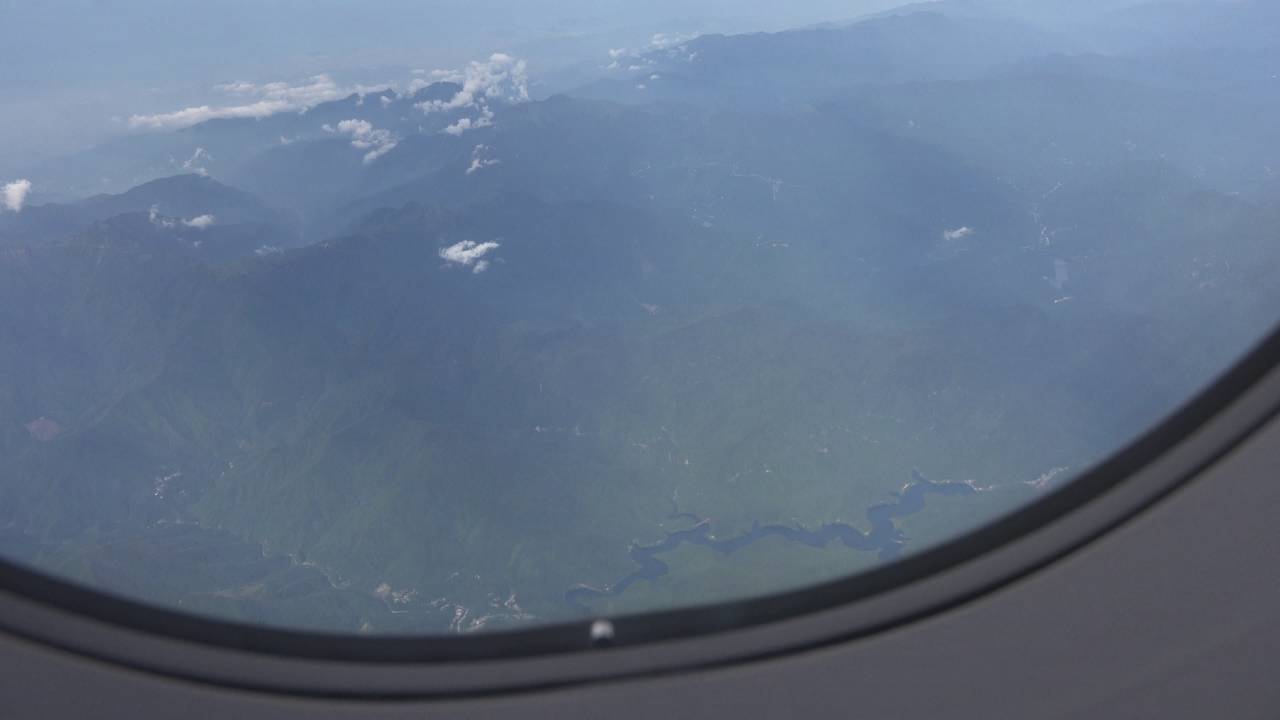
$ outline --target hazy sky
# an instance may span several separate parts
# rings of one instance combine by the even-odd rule
[[[0,177],[51,156],[69,153],[128,130],[127,117],[225,101],[214,86],[241,81],[298,83],[322,72],[340,87],[407,81],[412,68],[452,68],[499,51],[528,60],[535,95],[575,86],[612,47],[640,48],[655,33],[677,34],[774,30],[845,20],[907,4],[908,0],[0,0],[0,92],[5,102],[0,117]],[[953,7],[995,6],[1024,18],[1036,13],[1049,26],[1069,17],[1147,0],[945,0]],[[1228,2],[1233,0],[1179,0],[1192,3]]]
[[[900,4],[900,0],[809,0],[798,2],[731,0],[207,0],[0,0],[0,91],[5,98],[5,112],[0,114],[0,166],[20,166],[43,156],[68,152],[124,130],[121,118],[219,100],[211,87],[234,81],[296,80],[324,71],[344,85],[402,80],[411,67],[457,67],[467,60],[500,50],[528,58],[536,81],[576,59],[590,58],[610,47],[642,44],[653,33],[770,30],[848,18]]]

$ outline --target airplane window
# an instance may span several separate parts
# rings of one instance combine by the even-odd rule
[[[6,110],[0,118],[0,556],[7,564],[153,607],[257,626],[371,636],[478,634],[740,601],[846,579],[941,545],[1053,494],[1179,409],[1265,337],[1280,311],[1280,11],[1273,2],[1010,1],[612,2],[236,2],[122,4],[65,0],[0,8]]]

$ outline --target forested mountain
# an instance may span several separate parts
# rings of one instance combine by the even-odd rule
[[[1280,132],[1256,83],[1220,87],[1221,70],[1186,76],[1161,69],[1207,51],[1203,35],[1113,56],[1079,51],[1080,41],[984,6],[957,13],[941,2],[834,27],[742,36],[708,36],[628,54],[581,91],[535,100],[452,81],[353,97],[262,119],[221,119],[119,142],[53,168],[70,188],[108,163],[159,176],[126,192],[0,214],[0,551],[94,586],[228,617],[352,632],[459,631],[714,599],[734,592],[746,575],[767,589],[826,579],[877,561],[873,551],[761,543],[733,555],[693,544],[666,558],[670,574],[583,601],[566,594],[579,584],[607,590],[636,570],[630,551],[701,523],[720,539],[768,525],[869,529],[867,508],[896,500],[915,476],[967,484],[973,495],[932,501],[888,549],[915,550],[1037,496],[1143,431],[1221,371],[1271,325],[1279,302]],[[1235,38],[1239,13],[1276,28],[1275,14],[1251,4],[1215,6],[1207,26]]]

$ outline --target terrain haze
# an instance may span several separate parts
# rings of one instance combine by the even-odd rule
[[[1257,0],[1209,2],[940,0],[897,7],[888,2],[382,2],[0,2],[0,94],[0,438],[0,557],[73,582],[166,608],[279,627],[382,634],[473,632],[710,603],[810,587],[941,544],[1051,494],[1168,416],[1230,366],[1275,325],[1280,288],[1280,4]]]

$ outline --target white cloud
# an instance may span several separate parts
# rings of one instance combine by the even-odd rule
[[[697,33],[655,33],[650,40],[650,47],[657,49],[665,49],[684,44],[697,37]]]
[[[287,110],[292,109],[289,104],[282,101],[262,101],[245,105],[229,107],[214,107],[207,105],[192,107],[170,113],[150,115],[135,115],[130,117],[129,122],[130,127],[157,130],[189,127],[209,120],[221,118],[262,118]]]
[[[202,147],[197,147],[190,158],[183,162],[183,169],[190,169],[201,164],[206,160],[212,160],[211,155]]]
[[[975,230],[969,227],[965,226],[952,230],[947,230],[943,232],[943,239],[947,241],[953,241],[963,239],[974,234]]]
[[[461,71],[457,70],[439,69],[433,69],[429,74],[430,78],[436,82],[450,82],[461,83],[465,78],[465,74]]]
[[[387,145],[379,146],[368,152],[364,155],[362,161],[366,164],[371,163],[392,150],[398,144],[393,142]]]
[[[169,113],[131,116],[128,122],[132,128],[160,130],[181,128],[220,118],[263,118],[282,112],[302,112],[319,103],[342,99],[351,95],[384,90],[391,86],[339,86],[329,75],[321,74],[297,84],[284,82],[258,83],[244,81],[217,85],[214,89],[240,101],[191,107]],[[425,113],[469,109],[476,113],[455,120],[442,131],[459,137],[471,130],[493,126],[495,118],[493,104],[497,102],[523,102],[529,100],[527,62],[502,53],[495,53],[486,60],[471,63],[461,70],[414,70],[410,93],[433,82],[448,81],[462,86],[450,99],[421,102],[416,107]],[[367,120],[348,120],[333,126],[323,125],[325,132],[350,134],[352,147],[366,151],[363,160],[369,164],[392,150],[401,139],[388,130],[374,128]],[[205,165],[213,159],[204,148],[197,148],[182,164],[184,169],[206,175]],[[486,158],[473,158],[468,174],[500,162]],[[286,146],[299,138],[280,136],[279,142]],[[391,105],[392,97],[383,96],[379,99],[385,107]]]
[[[461,118],[454,123],[446,127],[442,132],[452,135],[459,136],[469,130],[493,126],[494,113],[486,107],[483,110],[480,116],[476,118]]]
[[[183,128],[214,119],[227,118],[264,118],[281,112],[305,110],[320,103],[344,98],[354,93],[362,94],[384,90],[386,86],[363,86],[341,87],[329,75],[321,74],[310,78],[302,84],[294,85],[284,82],[265,83],[239,82],[217,85],[213,89],[230,96],[251,101],[217,106],[201,105],[168,113],[130,116],[128,123],[131,128],[159,130]]]
[[[204,214],[187,220],[182,221],[184,226],[202,230],[206,229],[215,223],[215,216],[208,214]]]
[[[14,212],[20,212],[32,187],[32,183],[26,179],[19,179],[8,183],[3,186],[3,199],[4,207]]]
[[[197,147],[191,156],[183,162],[182,167],[185,170],[189,170],[202,176],[207,176],[208,172],[205,163],[213,160],[213,157],[202,147]]]
[[[672,59],[677,59],[685,49],[688,42],[699,37],[696,33],[657,33],[652,35],[647,45],[638,49],[618,48],[608,49],[608,55],[611,62],[605,67],[610,70],[625,69],[629,71],[638,71],[647,69],[655,64],[655,56],[660,52]],[[693,61],[698,53],[691,53],[685,60]],[[655,75],[652,79],[658,79]]]
[[[347,134],[352,137],[351,146],[355,148],[368,151],[364,156],[363,162],[368,164],[395,148],[399,141],[398,137],[388,130],[384,129],[376,129],[369,121],[357,119],[348,119],[338,123],[336,132]],[[331,132],[335,130],[327,125],[323,129]]]
[[[459,73],[450,75],[445,71],[433,71],[433,77],[458,83],[462,86],[449,100],[434,100],[417,103],[416,107],[426,113],[468,109],[479,111],[479,116],[474,118],[463,118],[446,128],[445,133],[460,135],[467,130],[492,125],[494,115],[490,107],[492,102],[520,103],[529,100],[527,62],[502,53],[493,53],[486,62],[473,61]]]
[[[367,148],[369,145],[366,139],[370,137],[374,131],[372,124],[366,120],[354,119],[339,121],[336,131],[349,134],[354,138],[352,142],[353,146],[360,148]]]
[[[172,228],[175,224],[173,220],[164,217],[159,214],[158,207],[157,205],[152,205],[149,211],[149,219],[152,224],[158,227],[165,228]]]
[[[389,95],[382,95],[380,98],[380,102],[383,107],[389,107],[393,101],[393,97]]]
[[[276,82],[261,84],[246,82],[240,82],[215,86],[214,89],[236,96],[259,98],[266,101],[281,101],[300,109],[321,103],[346,97],[353,93],[364,93],[375,89],[366,86],[340,87],[328,74],[320,74],[309,78],[304,84],[292,85],[286,82]]]
[[[283,254],[284,250],[276,246],[264,245],[255,249],[255,255],[260,256]]]
[[[466,79],[466,75],[464,71],[436,69],[429,71],[419,69],[411,71],[415,77],[410,82],[407,89],[407,95],[412,96],[422,89],[441,82],[449,82],[462,85]],[[428,111],[421,106],[429,103],[422,103],[419,108]]]
[[[488,253],[500,247],[499,243],[493,242],[478,243],[468,240],[463,241],[442,249],[438,252],[440,257],[450,263],[471,267],[474,274],[480,274],[489,268],[489,261],[481,259]]]
[[[477,144],[472,151],[471,159],[471,163],[466,172],[468,176],[484,168],[502,163],[500,159],[489,157],[493,148],[483,144]]]
[[[462,87],[449,101],[436,100],[419,103],[418,107],[427,113],[457,109],[482,107],[489,101],[501,100],[509,102],[521,102],[529,100],[527,63],[502,53],[494,53],[486,62],[472,61],[459,75],[441,77],[461,83]]]

